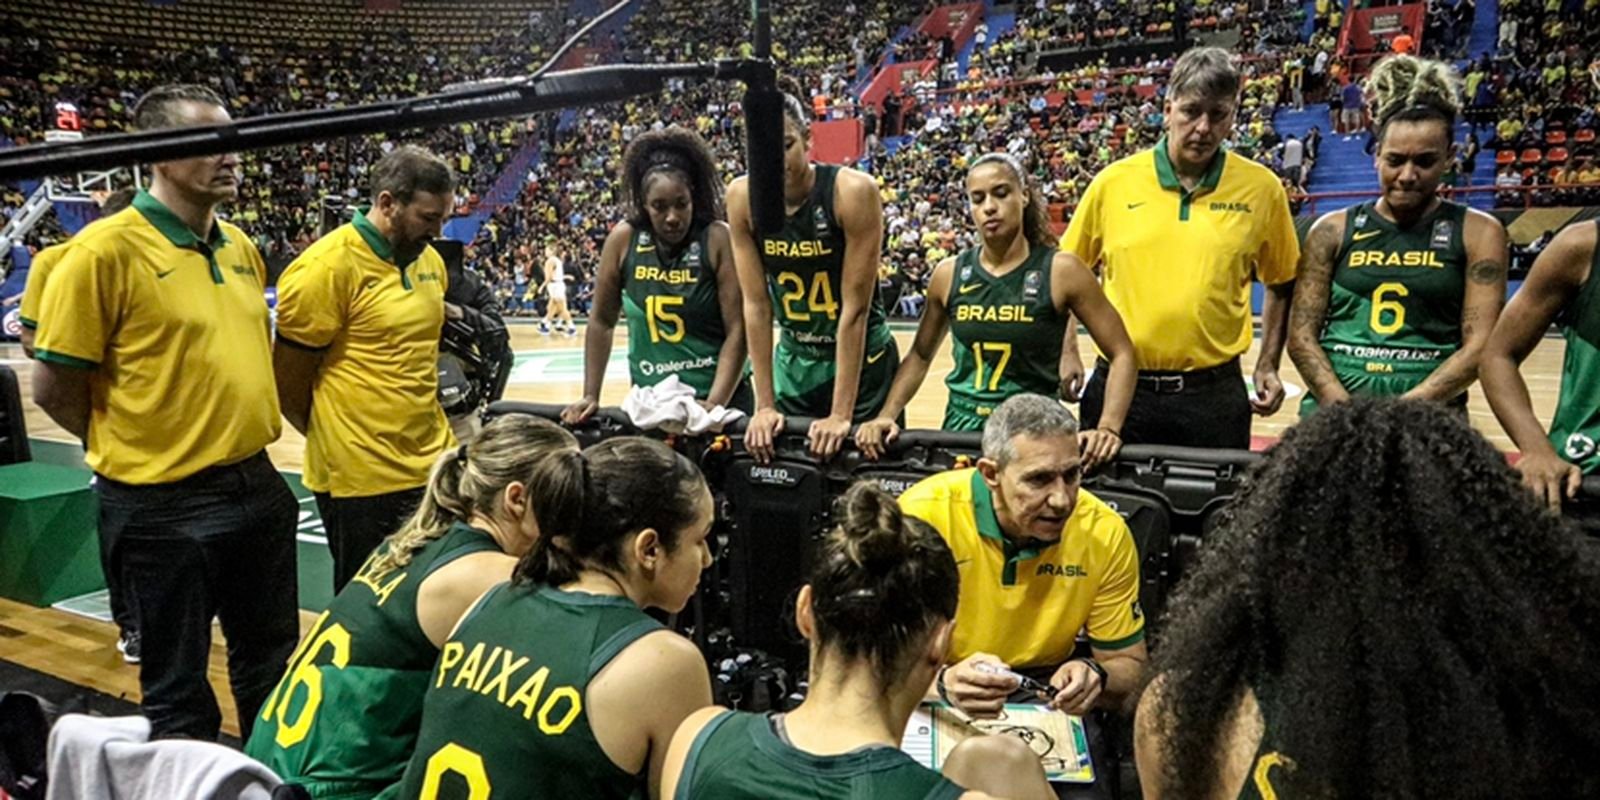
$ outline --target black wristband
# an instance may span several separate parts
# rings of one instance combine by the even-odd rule
[[[936,680],[935,684],[938,697],[945,703],[951,705],[955,704],[949,699],[945,682],[945,675],[950,666],[947,665],[940,668],[936,675]]]
[[[1104,691],[1108,684],[1108,678],[1107,671],[1094,658],[1081,658],[1073,660],[1084,663],[1099,677],[1101,684],[1101,690]]]

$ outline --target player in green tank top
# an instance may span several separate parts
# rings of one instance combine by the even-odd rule
[[[602,249],[592,309],[585,335],[584,396],[563,411],[563,420],[572,425],[587,419],[598,407],[619,313],[627,315],[629,373],[635,386],[652,386],[674,375],[695,391],[696,397],[710,405],[726,405],[750,412],[752,401],[747,383],[741,380],[745,357],[744,329],[738,282],[723,207],[722,187],[710,148],[698,134],[678,126],[638,135],[624,155],[620,179],[627,219],[613,227]]]
[[[883,231],[882,203],[874,178],[855,169],[810,163],[806,158],[811,142],[808,112],[792,94],[785,94],[784,189],[787,218],[783,230],[776,234],[755,231],[746,176],[738,178],[728,187],[729,222],[742,295],[755,392],[755,411],[745,430],[745,446],[760,460],[770,459],[772,442],[788,414],[814,418],[808,434],[813,455],[826,460],[838,452],[854,422],[873,418],[883,406],[899,357],[877,290]],[[772,329],[775,318],[781,332],[774,347]]]
[[[653,621],[642,609],[657,608],[674,614],[685,607],[711,557],[706,539],[714,518],[711,496],[696,466],[659,442],[624,436],[549,461],[533,482],[532,499],[538,514],[540,540],[518,565],[511,581],[488,592],[462,620],[443,647],[428,688],[417,745],[400,786],[385,797],[475,800],[494,798],[623,798],[659,794],[660,772],[672,734],[690,712],[710,704],[710,679],[704,658],[690,641]]]
[[[1594,473],[1600,464],[1600,298],[1600,222],[1582,222],[1567,227],[1546,246],[1500,318],[1484,354],[1481,371],[1485,394],[1494,412],[1523,455],[1516,465],[1526,485],[1547,505],[1558,510],[1563,500],[1575,498],[1583,475]],[[1552,323],[1559,323],[1566,342],[1558,401],[1547,435],[1534,412],[1528,388],[1517,368],[1540,342]]]
[[[946,380],[949,392],[943,430],[980,430],[993,409],[1010,396],[1023,392],[1058,398],[1066,394],[1061,382],[1064,338],[1077,333],[1068,329],[1068,313],[1082,319],[1110,366],[1104,410],[1097,429],[1081,432],[1080,441],[1086,469],[1111,458],[1120,448],[1120,430],[1133,394],[1136,375],[1134,347],[1119,317],[1092,274],[1075,255],[1055,249],[1042,195],[1028,183],[1024,167],[1009,155],[994,153],[975,160],[966,178],[970,209],[982,243],[936,265],[914,343],[896,374],[887,402],[877,419],[859,426],[855,440],[869,458],[876,459],[901,430],[895,420],[920,388],[947,330],[952,333],[955,365]]]
[[[1391,69],[1384,80],[1369,79],[1368,86],[1377,93],[1377,172],[1382,195],[1377,201],[1324,215],[1307,234],[1291,312],[1289,348],[1291,357],[1309,388],[1300,408],[1302,416],[1354,394],[1415,397],[1464,406],[1466,389],[1477,377],[1479,358],[1504,301],[1508,255],[1505,228],[1491,215],[1441,199],[1437,193],[1449,164],[1458,100],[1450,89],[1453,72],[1444,64],[1413,59],[1403,64],[1428,64],[1443,81],[1437,86]]]
[[[1358,395],[1298,422],[1252,471],[1249,485],[1233,498],[1225,521],[1206,534],[1206,557],[1183,578],[1182,601],[1172,603],[1134,720],[1134,746],[1143,796],[1155,798],[1600,798],[1600,772],[1594,765],[1600,730],[1595,713],[1600,692],[1600,591],[1600,566],[1590,541],[1538,503],[1510,476],[1504,458],[1461,413],[1435,402]]]
[[[960,579],[953,556],[939,534],[922,521],[903,516],[893,498],[868,481],[851,486],[841,501],[842,521],[824,540],[794,606],[797,627],[810,644],[810,689],[800,706],[785,714],[768,716],[708,707],[690,716],[674,736],[665,769],[661,796],[670,800],[713,798],[717,800],[907,800],[969,796],[966,790],[1021,800],[1053,798],[1038,757],[1018,739],[1005,736],[977,736],[960,743],[946,760],[943,777],[898,749],[906,726],[944,662],[954,622]]]
[[[401,530],[385,540],[319,618],[293,655],[283,678],[262,708],[245,750],[286,781],[302,785],[318,800],[354,800],[374,797],[400,778],[417,739],[428,678],[449,630],[477,595],[510,575],[518,557],[531,550],[537,530],[526,487],[536,467],[557,452],[577,453],[574,436],[551,422],[525,415],[508,415],[491,421],[472,442],[444,456],[432,473],[423,502]]]

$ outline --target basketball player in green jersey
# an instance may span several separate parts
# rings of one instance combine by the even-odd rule
[[[596,411],[620,310],[627,311],[629,372],[634,386],[651,386],[675,374],[708,406],[726,405],[751,411],[748,386],[740,381],[745,355],[742,309],[727,225],[723,220],[722,187],[709,146],[697,133],[675,126],[637,136],[624,155],[621,180],[627,220],[614,226],[602,248],[592,311],[585,335],[584,396],[561,414],[564,421],[575,425]]]
[[[410,800],[504,798],[618,798],[659,794],[660,778],[671,735],[691,712],[711,704],[709,673],[703,656],[689,640],[667,629],[644,612],[647,607],[676,613],[686,605],[711,558],[706,539],[714,518],[712,498],[697,467],[659,442],[624,436],[546,461],[532,488],[541,534],[535,549],[521,560],[511,581],[491,589],[465,615],[444,646],[427,694],[418,744],[396,796]]]
[[[746,176],[736,179],[728,189],[729,220],[754,378],[755,411],[746,428],[744,444],[758,460],[770,459],[773,439],[783,426],[785,414],[816,418],[809,429],[810,447],[816,458],[832,458],[847,438],[852,422],[874,418],[883,405],[899,358],[877,290],[883,230],[882,203],[874,178],[851,168],[810,163],[806,157],[810,146],[809,114],[794,94],[785,94],[784,189],[787,218],[783,231],[774,237],[755,231]],[[782,332],[774,348],[772,329],[774,316]]]
[[[302,785],[318,800],[370,799],[399,780],[414,747],[421,720],[423,697],[440,647],[463,612],[489,586],[508,579],[519,557],[531,550],[538,531],[527,488],[537,466],[557,453],[577,453],[574,436],[550,422],[524,415],[509,415],[491,421],[472,442],[442,457],[433,470],[423,502],[401,530],[383,542],[300,642],[280,683],[264,705],[245,750],[287,781]]]
[[[1560,509],[1563,498],[1574,499],[1583,477],[1600,467],[1600,301],[1600,222],[1582,222],[1566,228],[1546,246],[1497,323],[1483,356],[1482,382],[1490,406],[1523,455],[1516,465],[1526,485],[1551,508]],[[1553,322],[1560,324],[1566,343],[1558,401],[1547,437],[1533,410],[1529,392],[1517,366],[1533,351]]]
[[[957,604],[960,578],[951,552],[937,532],[921,521],[903,516],[892,496],[864,481],[850,488],[841,500],[842,522],[825,540],[795,603],[796,625],[810,643],[810,690],[800,706],[786,714],[762,715],[710,707],[692,714],[674,736],[663,776],[662,797],[677,800],[712,797],[721,800],[887,800],[999,796],[1021,800],[1053,798],[1037,756],[1016,737],[983,735],[961,743],[946,761],[944,776],[919,764],[899,748],[908,720],[946,659]]]
[[[1451,140],[1459,109],[1454,68],[1442,63],[1398,54],[1379,63],[1366,82],[1375,97],[1377,150],[1376,163],[1382,195],[1378,201],[1324,215],[1308,233],[1294,294],[1289,345],[1291,357],[1309,387],[1300,413],[1358,394],[1415,397],[1464,406],[1466,388],[1476,379],[1479,358],[1504,301],[1508,255],[1505,228],[1492,216],[1440,198],[1436,193],[1451,161]]]
[[[946,378],[949,394],[943,430],[980,431],[992,410],[1013,394],[1031,393],[1054,397],[1067,394],[1062,382],[1063,339],[1077,334],[1069,325],[1068,312],[1083,320],[1110,365],[1105,407],[1097,428],[1079,435],[1086,468],[1110,459],[1120,448],[1120,429],[1133,394],[1136,375],[1134,348],[1118,314],[1106,299],[1092,273],[1071,253],[1056,250],[1042,195],[1028,184],[1024,167],[1008,154],[992,153],[973,161],[966,178],[971,213],[983,243],[937,265],[931,277],[928,298],[912,348],[897,372],[886,405],[877,418],[857,428],[856,442],[871,460],[901,433],[895,419],[918,391],[947,329],[953,333],[955,366]],[[1075,358],[1076,348],[1068,348],[1066,357]]]

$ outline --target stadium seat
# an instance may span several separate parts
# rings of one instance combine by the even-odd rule
[[[1566,143],[1568,138],[1566,131],[1557,129],[1548,131],[1545,137],[1545,143],[1549,145],[1562,145]]]
[[[1553,147],[1547,152],[1545,157],[1547,162],[1553,164],[1563,164],[1568,160],[1569,156],[1568,150],[1563,147]]]
[[[1595,130],[1591,128],[1585,128],[1577,130],[1573,138],[1574,142],[1585,144],[1594,142],[1596,138]]]
[[[1520,160],[1524,165],[1538,164],[1543,158],[1543,152],[1538,148],[1527,148],[1522,152]]]
[[[1497,165],[1508,165],[1516,163],[1517,159],[1517,155],[1515,151],[1511,150],[1497,150],[1495,161]]]

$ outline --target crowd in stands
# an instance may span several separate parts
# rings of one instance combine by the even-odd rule
[[[522,29],[496,37],[490,44],[454,50],[411,46],[411,35],[403,28],[363,33],[359,46],[312,49],[285,42],[280,50],[265,54],[219,44],[164,50],[133,39],[118,43],[60,45],[24,20],[7,18],[0,31],[0,132],[15,145],[37,143],[56,102],[74,103],[89,134],[125,131],[133,102],[159,81],[207,84],[229,101],[234,118],[409,97],[480,78],[527,71],[550,52],[561,29]],[[366,170],[399,142],[417,142],[444,155],[461,174],[464,203],[472,204],[527,137],[532,126],[517,120],[415,131],[400,137],[353,137],[243,155],[241,197],[232,212],[238,223],[253,235],[268,261],[285,262],[314,240],[320,229],[323,208],[354,203],[364,196]],[[57,238],[52,228],[35,232],[29,243],[42,245]]]
[[[1600,149],[1595,138],[1600,131],[1600,25],[1593,24],[1600,9],[1598,0],[1511,0],[1501,3],[1496,53],[1482,54],[1469,65],[1464,82],[1469,118],[1476,128],[1489,128],[1486,148],[1495,153],[1497,206],[1600,204]]]

